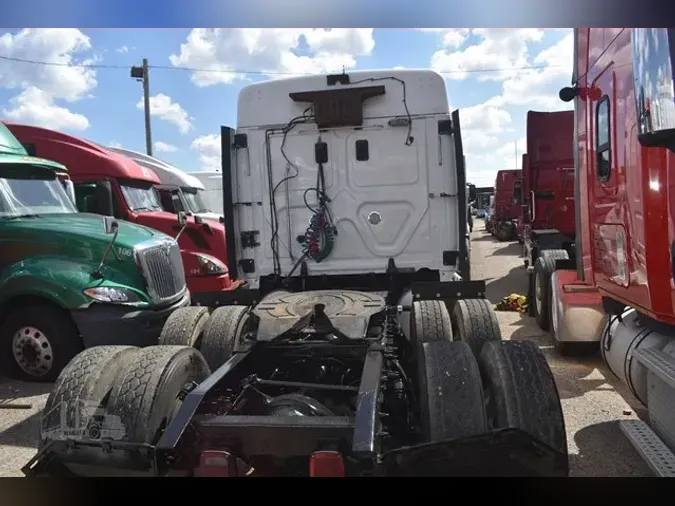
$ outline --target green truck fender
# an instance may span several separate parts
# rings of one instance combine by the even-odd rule
[[[40,257],[18,262],[0,272],[0,307],[18,297],[32,296],[45,298],[65,310],[83,309],[89,306],[94,301],[82,292],[87,288],[98,286],[122,286],[137,293],[142,301],[150,306],[147,294],[133,286],[135,283],[118,270],[105,267],[103,271],[104,277],[99,280],[93,278],[92,273],[98,265],[93,263],[50,257]]]

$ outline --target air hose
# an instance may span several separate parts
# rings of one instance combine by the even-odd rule
[[[322,261],[329,256],[333,249],[337,232],[336,228],[331,222],[327,213],[321,212],[315,212],[310,220],[310,223],[306,231],[303,242],[303,250],[307,257],[311,258],[318,263]]]
[[[308,227],[304,235],[299,238],[303,248],[304,258],[308,257],[319,263],[329,256],[334,247],[337,230],[333,222],[328,207],[329,200],[325,192],[324,166],[320,162],[317,177],[317,184],[316,188],[308,188],[305,192],[303,197],[307,208],[313,213]],[[318,208],[314,208],[307,203],[307,195],[310,191],[314,191],[317,195],[318,203]]]

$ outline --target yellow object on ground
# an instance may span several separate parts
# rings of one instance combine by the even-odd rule
[[[528,313],[528,304],[527,297],[525,296],[514,293],[512,293],[494,306],[495,311],[517,311],[521,313]]]

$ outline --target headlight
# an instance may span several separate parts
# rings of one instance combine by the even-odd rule
[[[208,255],[202,254],[195,254],[199,262],[202,274],[207,275],[215,275],[224,274],[228,272],[226,267],[221,261],[214,257]]]
[[[142,301],[139,295],[135,292],[131,290],[118,287],[94,287],[83,290],[86,295],[95,300],[100,302],[123,303],[134,303]]]

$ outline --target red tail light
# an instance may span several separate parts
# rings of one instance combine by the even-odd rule
[[[232,458],[231,454],[225,451],[204,451],[201,453],[199,466],[195,472],[195,476],[204,477],[229,477],[231,473],[230,463]]]
[[[344,461],[340,453],[333,451],[317,451],[310,456],[309,473],[310,477],[344,477],[345,475]]]

